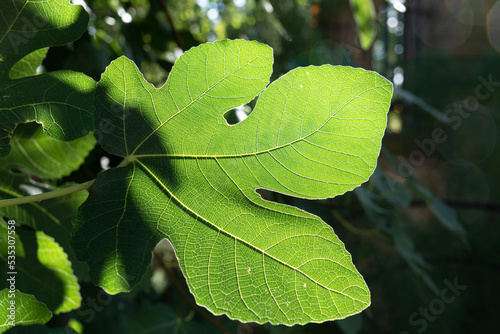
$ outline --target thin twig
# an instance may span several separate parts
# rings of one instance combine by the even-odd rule
[[[5,207],[18,205],[36,202],[63,196],[76,192],[88,189],[92,185],[95,180],[91,180],[84,183],[75,185],[68,187],[47,192],[40,194],[28,196],[11,198],[10,199],[0,200],[0,208]]]
[[[185,291],[184,289],[175,277],[174,273],[173,273],[171,268],[165,264],[161,255],[153,251],[153,254],[157,261],[165,272],[170,282],[172,282],[183,298],[190,306],[191,308],[209,322],[215,327],[224,333],[231,334],[225,327],[218,323],[204,312],[200,308]]]
[[[182,51],[186,51],[186,49],[182,39],[179,33],[175,27],[172,18],[164,1],[165,0],[158,0],[158,2],[163,11],[170,26],[172,30],[174,37],[175,40],[177,44]]]

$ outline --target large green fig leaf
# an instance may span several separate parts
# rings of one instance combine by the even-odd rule
[[[0,156],[6,156],[10,151],[10,136],[17,124],[32,121],[36,121],[42,124],[47,135],[59,140],[70,141],[83,136],[92,130],[93,108],[93,94],[95,87],[95,82],[84,74],[70,71],[57,71],[34,76],[34,71],[45,55],[46,50],[38,50],[48,46],[62,45],[75,40],[87,29],[88,15],[81,6],[70,5],[69,0],[50,0],[44,1],[22,0],[0,0],[1,13],[0,18]]]
[[[101,173],[89,190],[89,198],[80,208],[74,222],[72,243],[79,257],[88,262],[93,280],[110,293],[128,291],[139,281],[151,259],[151,252],[159,240],[165,237],[171,241],[188,284],[198,303],[215,313],[246,321],[292,324],[339,319],[361,311],[371,303],[367,285],[352,263],[351,256],[329,226],[315,216],[296,208],[262,200],[255,189],[264,188],[303,198],[328,198],[349,191],[368,179],[375,167],[386,123],[386,116],[392,92],[392,84],[376,73],[354,68],[329,66],[298,68],[287,73],[266,88],[272,69],[272,49],[260,43],[235,40],[202,45],[186,52],[175,64],[165,85],[158,89],[146,81],[133,62],[123,57],[112,62],[103,75],[96,91],[96,136],[103,149],[125,159],[120,166]],[[242,122],[229,127],[222,115],[229,110],[248,102],[264,89],[252,113]]]

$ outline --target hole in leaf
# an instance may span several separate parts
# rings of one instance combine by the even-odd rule
[[[25,138],[29,138],[33,137],[36,133],[42,129],[42,124],[35,122],[37,121],[33,121],[31,122],[23,123],[19,123],[15,128],[12,134],[12,138],[20,139]]]
[[[44,180],[40,178],[39,177],[34,175],[30,175],[30,182],[33,184],[38,185],[40,184],[44,184]]]
[[[17,168],[12,168],[8,171],[12,174],[15,175],[23,175],[27,174],[21,169]]]
[[[28,195],[35,195],[42,194],[43,192],[43,190],[38,187],[32,186],[34,185],[24,184],[20,184],[19,187],[22,190]]]
[[[48,48],[43,48],[35,51],[27,55],[20,60],[14,64],[9,73],[9,79],[19,79],[24,77],[37,75],[45,72],[45,68],[42,66],[42,62],[46,57]],[[31,64],[31,66],[27,66],[24,64]]]
[[[106,156],[101,156],[100,159],[100,165],[103,170],[106,170],[110,168],[110,164],[111,160]]]
[[[259,188],[255,191],[260,195],[262,199],[269,201],[273,201],[275,198],[276,197],[272,195],[274,194],[272,191],[264,189]]]
[[[224,114],[224,117],[228,125],[233,125],[238,123],[242,121],[248,117],[251,113],[255,107],[258,97],[257,97],[248,103],[235,108],[228,111]]]
[[[251,113],[252,109],[249,105],[243,105],[236,108],[232,109],[228,111],[224,114],[224,117],[228,125],[234,125],[242,121],[247,118],[250,113]]]
[[[44,189],[47,191],[54,190],[52,186],[50,185],[44,180],[36,176],[32,175],[30,175],[29,180],[30,186],[33,186],[40,189],[43,193]]]
[[[99,157],[99,167],[103,170],[109,169],[117,166],[122,162],[123,158],[106,152],[105,154],[100,154]],[[95,176],[95,174],[93,178],[97,177]]]

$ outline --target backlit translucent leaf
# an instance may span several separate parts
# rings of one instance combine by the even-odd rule
[[[6,157],[0,158],[0,170],[8,170],[13,168],[27,171],[32,174],[44,179],[57,179],[68,175],[73,171],[79,168],[88,154],[95,147],[95,139],[92,133],[69,142],[63,142],[55,140],[43,133],[42,127],[34,123],[18,125],[12,136],[12,148],[10,154]]]
[[[80,37],[87,27],[88,15],[81,6],[70,5],[69,0],[36,1],[30,0],[0,0],[1,13],[0,18],[0,156],[6,156],[10,150],[9,145],[11,134],[17,124],[32,121],[36,121],[42,124],[47,135],[59,140],[69,141],[83,136],[92,130],[93,96],[95,82],[84,74],[70,71],[60,71],[33,76],[39,63],[43,59],[44,51],[39,49],[49,46],[62,45]]]
[[[16,279],[16,288],[23,292],[35,295],[37,299],[45,303],[49,309],[56,314],[73,310],[79,308],[81,301],[80,288],[67,257],[62,248],[49,236],[40,231],[35,232],[17,227],[16,232],[16,251],[15,268],[17,272]],[[3,267],[7,268],[7,224],[0,220],[0,261]],[[0,288],[7,287],[6,273],[2,271],[1,276]]]
[[[140,279],[150,261],[152,249],[164,236],[171,241],[188,284],[198,303],[215,313],[246,321],[292,324],[339,319],[361,311],[370,304],[370,294],[365,282],[352,263],[351,256],[329,226],[317,217],[296,208],[265,201],[256,192],[256,188],[265,188],[304,198],[328,198],[349,191],[367,180],[375,167],[392,92],[391,84],[376,73],[354,68],[329,66],[298,68],[281,77],[266,88],[272,65],[272,49],[259,43],[237,40],[204,44],[185,53],[176,63],[165,85],[159,90],[147,82],[133,63],[124,57],[115,60],[104,73],[96,91],[96,137],[106,151],[126,158],[121,166],[101,173],[89,191],[89,198],[80,209],[74,223],[73,245],[79,257],[89,263],[93,280],[111,293],[130,290]],[[264,88],[252,113],[243,122],[230,126],[225,122],[224,113],[251,100]]]
[[[9,317],[10,313],[9,307],[11,307],[11,301],[15,300],[15,320],[13,321],[14,325],[44,324],[51,319],[52,315],[46,305],[40,302],[32,295],[23,293],[18,290],[14,290],[15,294],[14,298],[10,298],[11,294],[9,289],[5,288],[5,289],[0,290],[0,333],[3,333],[13,326],[9,323],[12,319]]]
[[[44,48],[35,51],[26,56],[15,64],[12,68],[9,75],[11,79],[17,79],[25,77],[32,76],[36,75],[37,68],[40,66],[43,60],[46,56],[48,48]]]

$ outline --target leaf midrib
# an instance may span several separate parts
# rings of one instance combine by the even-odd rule
[[[289,146],[306,139],[319,131],[337,114],[346,106],[354,100],[369,91],[390,86],[390,84],[385,84],[387,85],[376,86],[362,92],[353,97],[338,109],[335,113],[331,115],[316,129],[305,136],[296,139],[287,143],[264,150],[246,153],[236,154],[208,154],[203,155],[191,154],[171,154],[167,153],[163,154],[145,154],[133,155],[147,139],[147,138],[137,146],[133,153],[125,157],[129,161],[133,161],[139,158],[161,157],[176,158],[203,158],[207,159],[228,158],[239,158],[253,156],[271,152]],[[161,126],[156,129],[153,132],[159,129]],[[172,119],[176,114],[171,116]],[[342,152],[340,153],[347,154],[346,152]],[[360,136],[355,138],[361,138]],[[183,110],[188,107],[186,106]],[[166,124],[167,120],[163,125]],[[152,133],[148,138],[153,134]]]
[[[145,164],[138,160],[137,161],[144,169],[163,189],[165,191],[178,203],[186,210],[194,215],[220,232],[238,241],[252,249],[265,255],[269,258],[301,274],[315,284],[319,285],[326,290],[346,297],[359,302],[364,305],[367,303],[341,292],[328,287],[321,283],[316,281],[311,277],[298,268],[295,268],[291,265],[281,260],[266,252],[266,250],[262,250],[237,236],[227,231],[213,223],[209,220],[196,212],[192,209],[186,205],[169,190],[163,183]],[[349,269],[344,266],[339,263],[340,266],[346,269]]]

